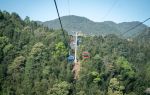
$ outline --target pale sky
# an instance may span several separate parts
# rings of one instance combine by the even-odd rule
[[[70,15],[74,15],[81,16],[89,18],[89,19],[97,22],[108,21],[113,21],[117,23],[124,22],[137,21],[141,21],[141,22],[148,18],[150,18],[150,0],[56,0],[58,4],[58,8],[60,12],[60,16]],[[14,12],[18,13],[21,17],[23,19],[27,16],[29,16],[31,20],[45,21],[52,20],[57,18],[57,15],[53,0],[0,0],[0,9],[1,11],[5,10],[9,12]],[[149,26],[150,26],[150,20],[145,23],[145,24]]]

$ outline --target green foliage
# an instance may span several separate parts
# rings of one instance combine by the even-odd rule
[[[126,77],[129,78],[134,78],[135,77],[135,73],[133,69],[132,68],[131,64],[129,64],[129,62],[123,57],[119,57],[116,61],[116,65],[115,63],[117,69],[118,69],[120,73],[121,71],[121,73],[125,79]]]
[[[144,95],[145,89],[150,87],[150,54],[149,31],[141,35],[143,40],[133,40],[131,41],[117,37],[117,36],[112,34],[104,36],[99,36],[81,37],[83,43],[78,46],[78,52],[79,60],[81,67],[79,74],[79,79],[74,80],[74,73],[72,72],[73,64],[68,64],[66,60],[68,53],[69,48],[64,41],[61,30],[49,29],[40,25],[33,21],[30,21],[29,16],[22,20],[17,13],[9,13],[5,11],[0,11],[0,95]],[[90,58],[82,61],[82,52],[87,51],[90,53]],[[67,32],[65,32],[66,39],[69,41]],[[109,24],[108,22],[104,22],[105,24]],[[109,31],[111,32],[115,30]]]
[[[25,58],[26,57],[20,56],[16,58],[15,58],[14,62],[8,67],[8,73],[10,74],[24,71],[25,63]]]
[[[146,79],[148,79],[149,81],[150,77],[150,72],[149,74],[150,70],[150,64],[149,66],[150,63],[145,66],[145,70],[143,71],[145,71],[145,75]]]
[[[123,91],[125,87],[121,85],[117,79],[118,78],[112,78],[109,83],[108,91],[108,95],[123,95]]]
[[[53,85],[53,87],[48,90],[47,95],[68,95],[69,94],[70,84],[65,81],[64,81],[57,83]]]
[[[67,50],[63,42],[58,42],[60,43],[55,44],[55,50],[51,53],[53,54],[55,58],[59,58],[63,57],[63,58],[67,56]]]
[[[26,18],[24,20],[25,23],[28,24],[30,23],[30,19],[27,15]]]
[[[97,72],[93,72],[95,71],[91,72],[91,74],[93,77],[93,82],[96,83],[101,81],[100,76],[101,75]]]

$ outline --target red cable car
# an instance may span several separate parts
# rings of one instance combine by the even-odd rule
[[[83,52],[82,54],[82,58],[85,59],[90,58],[90,53],[88,52]]]

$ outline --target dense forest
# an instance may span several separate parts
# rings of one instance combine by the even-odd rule
[[[65,41],[62,31],[58,30],[50,29],[41,25],[39,25],[28,17],[26,17],[23,21],[18,14],[14,13],[9,13],[5,11],[0,11],[0,95],[146,95],[146,89],[150,87],[150,44],[149,40],[150,36],[150,30],[147,30],[145,35],[138,36],[134,39],[130,40],[124,39],[113,34],[111,34],[104,36],[94,36],[80,37],[82,40],[78,47],[78,56],[81,63],[81,68],[78,79],[74,80],[72,71],[73,63],[68,63],[67,60],[69,48]],[[82,59],[82,52],[87,50],[90,54],[90,58],[86,59]],[[69,43],[69,35],[65,31],[65,37]]]

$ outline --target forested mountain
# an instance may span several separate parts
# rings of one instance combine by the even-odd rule
[[[62,31],[59,30],[49,29],[40,25],[33,21],[30,21],[29,16],[22,20],[17,13],[9,13],[5,11],[0,11],[0,95],[145,95],[146,91],[145,90],[150,87],[150,47],[150,43],[146,42],[150,40],[139,40],[135,39],[128,41],[130,40],[123,39],[114,34],[110,34],[105,36],[96,36],[80,37],[82,40],[78,47],[78,60],[80,61],[81,65],[78,79],[74,79],[74,74],[72,71],[74,63],[68,63],[67,59],[69,52],[69,47],[65,43],[64,36],[62,35]],[[85,50],[90,53],[90,58],[86,59],[82,58],[82,54]],[[148,37],[150,31],[148,30],[147,32],[143,32],[140,38]],[[68,43],[69,43],[70,39],[69,35],[65,31],[65,36]],[[106,22],[104,23],[108,24],[111,22]],[[94,22],[86,20],[88,22]]]
[[[147,29],[147,30],[142,32],[138,35],[136,35],[136,39],[139,40],[145,40],[149,41],[150,39],[150,27],[148,28]]]
[[[75,15],[71,15],[69,16],[65,16],[61,17],[61,18],[63,25],[64,29],[70,33],[76,31],[81,31],[86,34],[93,35],[102,35],[113,34],[120,35],[120,34],[125,32],[129,29],[140,23],[141,22],[136,21],[130,22],[116,23],[111,21],[97,22],[92,21],[84,17],[74,16]],[[58,19],[53,20],[44,22],[42,22],[38,21],[39,24],[43,24],[44,26],[48,26],[49,28],[58,29],[60,28],[60,25]],[[147,28],[147,26],[143,24],[141,25],[135,29],[131,31],[124,35],[127,37],[130,36],[134,34],[137,35],[137,33],[139,33],[146,30]]]

